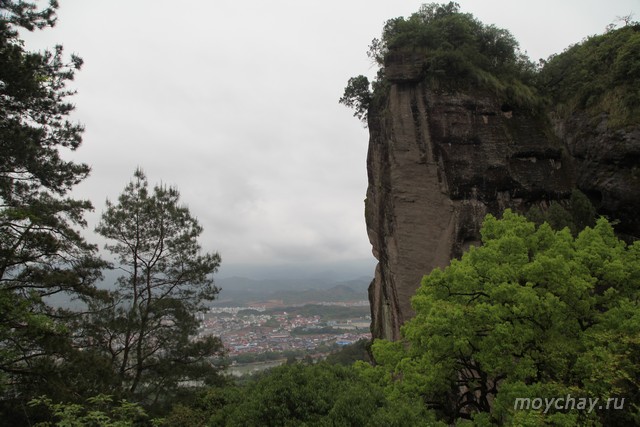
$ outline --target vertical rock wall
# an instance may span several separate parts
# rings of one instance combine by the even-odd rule
[[[554,130],[567,146],[574,160],[576,172],[576,185],[584,193],[588,195],[601,214],[619,221],[615,229],[623,239],[636,240],[640,238],[640,126],[630,126],[624,129],[611,129],[608,125],[608,118],[605,113],[593,118],[584,113],[574,113],[567,119],[562,120],[554,117]]]
[[[370,138],[367,164],[369,184],[365,206],[367,228],[374,255],[379,261],[369,291],[372,314],[372,330],[374,338],[399,339],[401,325],[413,315],[410,302],[423,276],[436,267],[443,267],[472,243],[478,242],[481,222],[487,213],[498,213],[507,208],[521,210],[532,205],[568,197],[574,185],[571,160],[564,146],[544,119],[528,116],[483,93],[452,93],[434,90],[420,78],[418,66],[410,61],[405,64],[399,61],[386,67],[389,92],[383,101],[374,103],[369,111]]]

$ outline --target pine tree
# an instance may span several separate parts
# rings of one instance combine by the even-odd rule
[[[126,187],[116,203],[108,202],[96,231],[111,241],[106,247],[117,259],[117,267],[125,273],[117,280],[117,290],[113,292],[111,304],[93,319],[95,329],[92,339],[108,354],[124,395],[144,396],[156,400],[161,399],[185,381],[197,381],[216,378],[214,363],[222,348],[219,339],[211,337],[194,340],[199,323],[196,318],[196,313],[204,308],[204,303],[213,300],[219,291],[215,286],[211,276],[219,267],[221,259],[218,253],[203,253],[197,239],[203,229],[185,206],[179,203],[179,193],[176,189],[162,185],[149,190],[147,180],[142,170],[137,170],[132,181]]]
[[[46,8],[38,8],[35,3],[1,0],[0,5],[0,407],[7,408],[14,402],[28,399],[30,394],[55,389],[61,380],[55,373],[68,351],[72,351],[72,342],[66,322],[74,313],[50,307],[46,298],[56,294],[67,294],[68,298],[89,296],[95,292],[94,281],[99,277],[102,264],[95,256],[96,248],[86,242],[78,230],[86,225],[82,215],[91,208],[90,202],[69,198],[69,191],[87,176],[90,169],[87,165],[64,160],[59,152],[61,148],[75,150],[81,145],[83,126],[68,120],[74,107],[66,99],[75,92],[66,87],[83,62],[75,55],[66,60],[61,46],[56,46],[54,50],[35,53],[26,51],[18,32],[19,27],[31,31],[55,25],[57,3],[53,0]]]

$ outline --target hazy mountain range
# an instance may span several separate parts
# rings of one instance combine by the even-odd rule
[[[216,280],[216,285],[221,288],[218,300],[214,301],[214,305],[241,305],[253,302],[268,301],[280,301],[284,304],[295,304],[317,302],[339,302],[368,300],[367,290],[372,278],[367,276],[362,276],[354,279],[343,281],[336,281],[319,278],[295,279],[271,279],[257,280],[240,277],[233,277]]]
[[[284,304],[294,304],[318,302],[337,302],[368,300],[367,289],[372,279],[375,266],[375,260],[362,260],[364,261],[323,264],[269,265],[224,265],[214,277],[215,284],[222,290],[212,305],[243,305],[248,303],[266,301],[280,301]],[[120,269],[104,270],[100,288],[113,289],[118,277],[124,274]],[[83,306],[76,301],[70,301],[68,295],[60,294],[48,298],[49,303],[55,306],[78,309]]]

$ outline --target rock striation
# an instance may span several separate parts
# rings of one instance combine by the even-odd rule
[[[422,68],[417,58],[398,55],[385,64],[387,90],[384,96],[370,104],[368,119],[370,135],[367,164],[369,182],[365,204],[365,213],[368,235],[378,264],[369,291],[372,314],[372,332],[374,337],[395,340],[400,337],[400,327],[413,313],[410,302],[423,276],[436,267],[444,267],[471,244],[478,242],[481,222],[487,213],[498,214],[506,208],[522,211],[532,206],[568,198],[575,185],[575,172],[572,159],[566,147],[546,118],[515,110],[489,94],[479,90],[450,92],[433,87],[420,76]]]
[[[640,126],[630,126],[619,129],[613,129],[608,126],[608,116],[602,113],[596,117],[591,117],[585,113],[577,112],[565,119],[559,119],[556,115],[552,115],[555,133],[567,146],[574,160],[577,187],[590,198],[600,214],[619,221],[615,229],[621,237],[630,240],[640,239],[640,170]]]

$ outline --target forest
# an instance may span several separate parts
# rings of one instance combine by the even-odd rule
[[[203,251],[199,241],[203,228],[181,200],[178,189],[164,184],[150,185],[143,170],[137,169],[117,200],[109,200],[95,232],[109,242],[103,251],[87,242],[83,230],[92,201],[72,198],[72,190],[90,174],[90,165],[66,160],[62,151],[80,148],[84,129],[69,118],[73,110],[71,82],[84,63],[80,57],[66,54],[61,45],[43,53],[26,51],[18,30],[37,31],[56,24],[57,1],[43,8],[33,3],[9,0],[0,2],[0,424],[42,426],[350,425],[354,426],[543,425],[639,425],[640,416],[640,243],[618,238],[613,221],[597,216],[585,196],[575,191],[570,209],[553,203],[547,212],[532,210],[524,215],[509,211],[483,219],[481,246],[471,248],[447,267],[428,272],[411,302],[416,315],[402,326],[403,340],[353,344],[321,362],[298,360],[238,382],[225,373],[225,350],[216,336],[193,340],[199,324],[196,315],[220,293],[212,278],[222,263],[220,253]],[[445,91],[489,90],[516,107],[542,115],[549,104],[560,105],[564,115],[579,109],[594,115],[610,110],[614,127],[636,124],[640,106],[640,24],[632,21],[590,38],[536,65],[519,50],[517,41],[507,30],[485,25],[453,3],[424,5],[411,17],[389,19],[368,53],[380,68],[375,82],[361,76],[350,79],[340,102],[355,109],[355,116],[366,121],[369,106],[387,96],[384,66],[389,55],[423,50],[429,59],[423,78]],[[569,398],[614,401],[615,410],[563,406],[516,408],[517,399]],[[56,294],[75,300],[81,309],[60,308],[49,303]],[[111,268],[121,274],[111,288],[99,286],[103,273]]]

